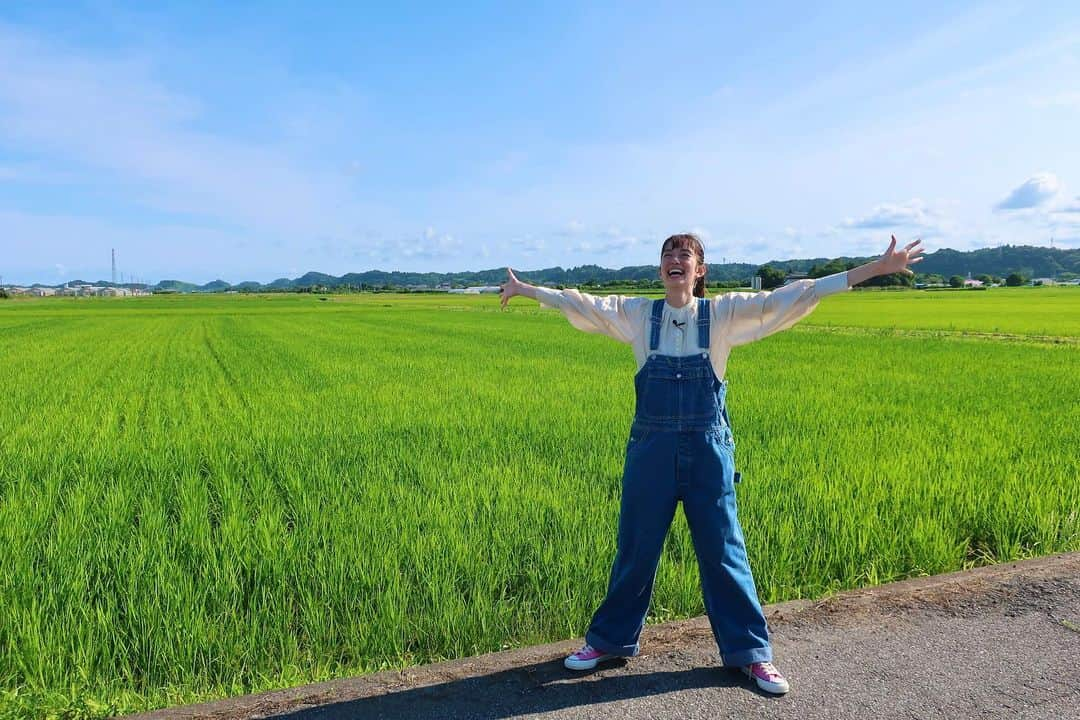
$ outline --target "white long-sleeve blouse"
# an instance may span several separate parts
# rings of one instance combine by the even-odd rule
[[[711,297],[710,338],[709,357],[718,378],[723,378],[731,348],[757,340],[790,327],[813,310],[822,297],[850,289],[846,271],[821,278],[798,280],[774,291],[725,293]],[[573,289],[561,290],[537,287],[537,298],[543,306],[559,308],[574,327],[586,332],[602,334],[632,346],[638,369],[644,365],[649,354],[650,322],[652,299],[614,295],[598,297]],[[698,354],[697,297],[679,309],[664,303],[658,354],[676,356]]]

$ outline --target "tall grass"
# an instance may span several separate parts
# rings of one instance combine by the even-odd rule
[[[575,332],[559,314],[523,304],[500,314],[495,298],[365,296],[348,299],[287,296],[23,302],[0,310],[0,551],[0,713],[99,716],[581,635],[603,594],[614,549],[622,453],[633,404],[630,352],[606,339]],[[768,602],[979,564],[1080,548],[1080,405],[1080,348],[1064,345],[886,334],[852,335],[801,328],[734,351],[729,367],[731,410],[736,433],[741,515],[761,596]],[[654,621],[703,613],[693,548],[680,513],[665,550],[653,605]],[[848,307],[852,326],[871,314],[857,297],[828,298],[812,318]],[[950,299],[921,312],[940,319]]]

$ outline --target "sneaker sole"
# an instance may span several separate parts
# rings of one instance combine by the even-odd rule
[[[602,655],[594,659],[586,661],[575,660],[571,657],[567,657],[564,661],[564,665],[567,669],[576,670],[587,670],[595,668],[598,663],[607,660],[617,657],[613,655]]]
[[[751,678],[756,684],[759,689],[774,695],[783,695],[790,691],[790,685],[786,682],[782,684],[761,680],[745,669],[743,669],[744,674]]]

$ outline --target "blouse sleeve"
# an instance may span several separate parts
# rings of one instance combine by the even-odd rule
[[[814,280],[809,279],[799,280],[773,291],[756,293],[740,292],[727,293],[716,298],[716,318],[722,321],[721,331],[731,346],[746,344],[791,327],[815,308],[822,297],[849,290],[846,271]]]
[[[650,301],[644,298],[611,295],[603,297],[594,296],[574,289],[558,290],[537,287],[537,298],[543,306],[559,308],[574,327],[585,332],[602,334],[624,343],[632,343],[641,328],[641,308]]]

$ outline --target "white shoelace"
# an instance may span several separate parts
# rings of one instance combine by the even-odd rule
[[[777,669],[769,662],[762,662],[758,664],[765,673],[769,676],[781,676]]]

